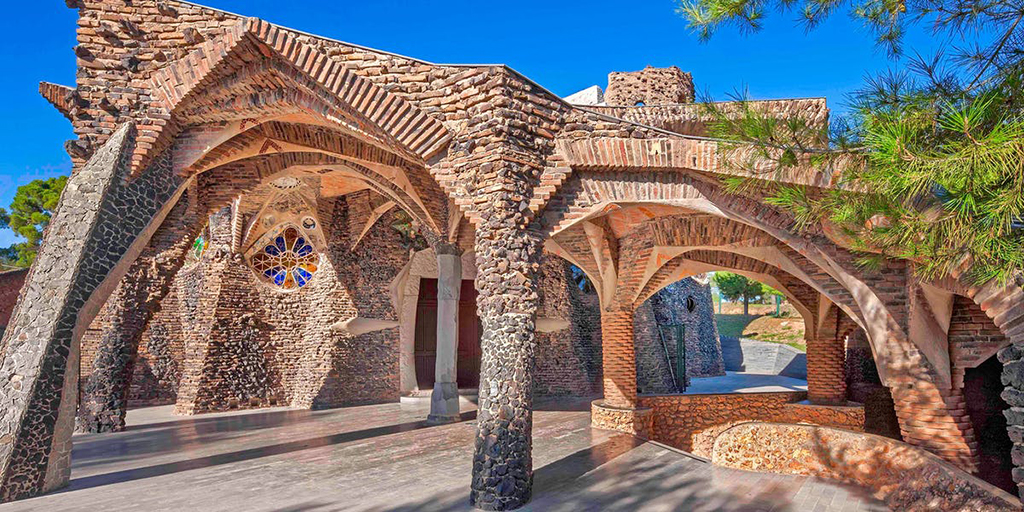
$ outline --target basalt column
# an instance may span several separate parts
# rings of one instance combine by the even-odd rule
[[[102,432],[119,431],[124,430],[129,391],[141,336],[148,323],[169,291],[174,278],[184,262],[187,253],[201,226],[198,213],[197,194],[193,192],[182,197],[154,235],[149,245],[131,267],[108,301],[102,313],[102,331],[91,374],[82,388],[76,428],[81,432]]]
[[[477,229],[475,245],[477,267],[478,313],[483,326],[477,438],[475,442],[471,502],[476,507],[487,510],[509,510],[523,505],[530,499],[532,488],[532,396],[535,349],[535,324],[538,301],[536,277],[539,266],[540,236],[523,227],[523,215],[518,198],[507,192],[498,192],[500,198],[490,204],[493,209],[484,215]]]
[[[447,423],[459,421],[459,402],[457,378],[458,327],[459,305],[462,273],[461,262],[461,252],[457,246],[446,244],[439,244],[435,249],[438,265],[435,382],[431,397],[431,407],[427,422],[434,423]]]
[[[66,485],[70,475],[71,440],[77,403],[80,342],[82,334],[136,256],[140,253],[183,189],[181,179],[174,174],[168,152],[156,158],[148,168],[129,181],[130,161],[136,133],[131,123],[122,127],[69,179],[0,347],[3,361],[0,371],[0,501],[25,498]]]

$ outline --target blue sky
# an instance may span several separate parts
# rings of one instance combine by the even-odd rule
[[[562,97],[594,84],[606,86],[608,71],[634,71],[647,66],[677,66],[692,73],[698,88],[722,99],[743,86],[756,98],[826,97],[832,110],[841,110],[847,94],[859,87],[865,75],[892,65],[860,24],[840,14],[808,34],[796,23],[794,14],[773,14],[759,33],[746,36],[731,28],[722,29],[709,43],[701,44],[686,30],[685,21],[675,13],[673,0],[572,2],[521,0],[515,2],[377,1],[354,2],[333,0],[206,0],[204,5],[252,16],[308,32],[439,63],[505,63]],[[0,26],[7,39],[21,44],[0,45],[0,69],[5,70],[0,85],[4,100],[0,105],[0,133],[6,149],[0,153],[0,205],[8,206],[17,187],[35,179],[70,173],[70,162],[62,143],[74,136],[66,119],[37,94],[39,80],[71,85],[75,84],[75,32],[77,11],[65,7],[63,0],[45,0],[33,2],[8,2]],[[928,50],[934,45],[927,33],[916,31],[907,39],[908,47]],[[0,230],[0,247],[17,240],[9,230]]]

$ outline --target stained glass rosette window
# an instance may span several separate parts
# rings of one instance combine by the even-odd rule
[[[292,290],[301,288],[308,284],[316,273],[318,268],[319,258],[312,246],[294,227],[289,227],[273,238],[257,253],[252,257],[251,262],[254,269],[265,281],[285,290]]]

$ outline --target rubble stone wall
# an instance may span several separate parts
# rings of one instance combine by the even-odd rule
[[[674,373],[677,366],[677,356],[673,338],[666,338],[664,345],[659,333],[660,326],[682,324],[686,326],[685,339],[686,348],[685,363],[687,385],[691,378],[712,377],[725,375],[722,350],[714,315],[710,287],[689,278],[665,287],[638,307],[634,319],[634,331],[637,359],[638,392],[648,394],[670,393],[675,392]],[[689,311],[688,300],[692,300],[694,311]]]
[[[681,71],[678,67],[656,68],[648,66],[642,70],[634,72],[613,72],[608,75],[608,87],[604,97],[608,105],[622,106],[669,104],[692,103],[695,98],[695,91],[692,74]]]
[[[389,213],[352,251],[353,232],[359,234],[371,210],[367,191],[335,200],[320,218],[327,230],[328,247],[316,276],[303,289],[285,293],[259,282],[243,257],[223,251],[223,240],[212,239],[210,254],[201,264],[204,278],[181,276],[193,286],[202,286],[202,290],[184,290],[180,314],[184,315],[182,334],[196,338],[185,340],[186,366],[178,398],[178,410],[187,414],[220,410],[286,404],[299,407],[322,408],[398,400],[398,329],[389,329],[357,335],[331,331],[331,324],[354,317],[394,320],[396,316],[387,287],[408,260],[409,252],[399,232],[389,227],[394,221]],[[215,288],[211,318],[205,316],[208,307],[201,298]]]
[[[1020,509],[1020,502],[1014,497],[974,477],[924,450],[888,438],[838,429],[804,425],[786,425],[762,423],[748,423],[730,428],[716,438],[711,459],[715,464],[739,469],[814,476],[866,487],[881,495],[891,510],[944,510],[1007,511]]]
[[[129,180],[129,157],[135,142],[135,127],[124,124],[92,160],[70,179],[19,301],[1,345],[5,363],[0,372],[3,382],[20,382],[2,389],[6,417],[0,424],[0,433],[10,441],[0,446],[0,501],[27,497],[65,484],[70,476],[71,433],[74,429],[78,375],[80,336],[100,307],[99,297],[110,293],[116,281],[110,273],[126,270],[117,265],[131,250],[139,248],[139,239],[179,189],[181,178],[173,174],[168,154],[159,155],[145,171]]]
[[[806,391],[781,392],[729,394],[659,395],[639,397],[639,405],[653,410],[652,439],[703,456],[710,454],[710,447],[719,433],[738,423],[754,421],[764,421],[790,423],[809,423],[863,430],[863,408],[855,407],[818,406],[794,403],[806,399]]]
[[[177,396],[177,389],[181,374],[181,367],[184,357],[184,336],[181,323],[181,304],[179,300],[179,290],[185,286],[198,286],[191,283],[196,273],[183,269],[176,277],[169,293],[161,302],[161,309],[154,314],[141,337],[129,394],[129,407],[175,404]]]
[[[542,259],[538,280],[539,306],[537,316],[569,320],[569,328],[550,333],[537,333],[537,353],[535,367],[534,392],[539,396],[555,396],[559,395],[590,396],[600,392],[601,380],[601,361],[600,312],[595,295],[587,295],[573,283],[567,261],[554,256],[547,256]]]

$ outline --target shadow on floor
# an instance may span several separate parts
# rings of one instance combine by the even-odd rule
[[[795,497],[792,485],[776,483],[767,478],[742,476],[746,472],[727,470],[725,474],[714,476],[717,469],[698,461],[677,459],[676,454],[665,452],[631,436],[621,435],[597,445],[581,450],[536,470],[534,474],[534,496],[521,510],[526,511],[632,511],[644,509],[741,512],[758,511],[801,512],[820,509],[817,505]],[[472,510],[467,494],[446,492],[436,494],[428,498],[394,507],[370,509],[377,510],[451,512]]]
[[[207,425],[218,428],[218,423],[223,423],[225,417],[239,418],[236,422],[237,426],[232,426],[233,430],[241,429],[248,430],[262,428],[270,428],[313,418],[310,414],[314,414],[318,411],[306,409],[279,409],[260,412],[249,412],[252,410],[243,410],[233,411],[243,414],[227,415],[218,413],[195,416],[182,416],[178,420],[136,424],[129,424],[123,432],[137,432],[187,426],[200,428]],[[94,434],[78,434],[82,436],[90,436]]]
[[[352,432],[348,432],[249,449],[139,468],[72,479],[69,486],[60,492],[67,492],[154,477],[185,471],[278,455],[327,446],[357,441],[431,427],[425,420],[378,427]],[[460,414],[460,421],[471,421],[476,419],[476,410]]]

